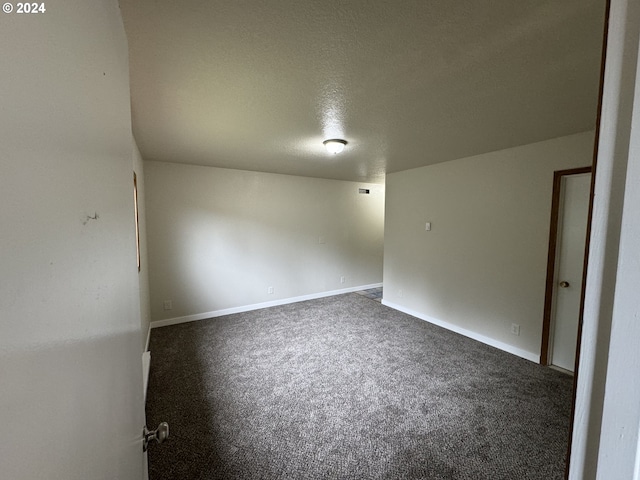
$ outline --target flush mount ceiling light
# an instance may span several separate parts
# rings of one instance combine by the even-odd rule
[[[333,154],[337,154],[343,151],[348,141],[341,139],[330,139],[323,142],[328,152]]]

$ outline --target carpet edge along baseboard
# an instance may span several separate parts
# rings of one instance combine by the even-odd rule
[[[428,322],[485,344],[535,363],[540,363],[540,355],[491,338],[438,319],[428,316],[416,311],[383,299],[382,304],[386,306]]]
[[[172,325],[208,319],[237,313],[241,313],[265,308],[321,298],[359,291],[374,288],[382,287],[383,283],[377,283],[373,284],[363,285],[336,290],[321,292],[276,300],[212,311],[172,318],[153,321],[149,324],[151,329]]]

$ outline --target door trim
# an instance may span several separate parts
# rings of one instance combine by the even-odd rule
[[[540,364],[545,366],[549,365],[549,344],[553,301],[556,255],[557,245],[558,223],[560,204],[560,198],[562,182],[563,177],[573,175],[588,173],[592,173],[592,167],[585,167],[555,171],[554,174],[552,200],[547,267],[544,308],[541,352],[540,359]]]

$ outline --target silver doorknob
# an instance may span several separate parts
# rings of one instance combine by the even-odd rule
[[[169,426],[167,422],[161,422],[156,430],[149,431],[145,425],[143,431],[143,451],[147,451],[150,440],[154,440],[160,444],[164,442],[169,436]]]
[[[570,286],[569,282],[565,281],[561,281],[559,284],[560,287],[563,288],[568,288]]]

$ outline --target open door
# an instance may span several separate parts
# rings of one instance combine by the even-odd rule
[[[591,179],[591,167],[555,172],[552,207],[546,292],[543,329],[543,340],[541,360],[542,365],[552,365],[573,373],[576,360],[580,312],[581,294],[582,289]]]
[[[0,477],[13,480],[54,479],[77,480],[107,479],[140,480],[143,474],[143,439],[144,411],[142,385],[140,317],[132,187],[132,145],[127,42],[117,1],[64,0],[31,15],[3,14],[0,89],[3,98],[0,119],[0,350],[0,424],[3,430],[0,451]]]

